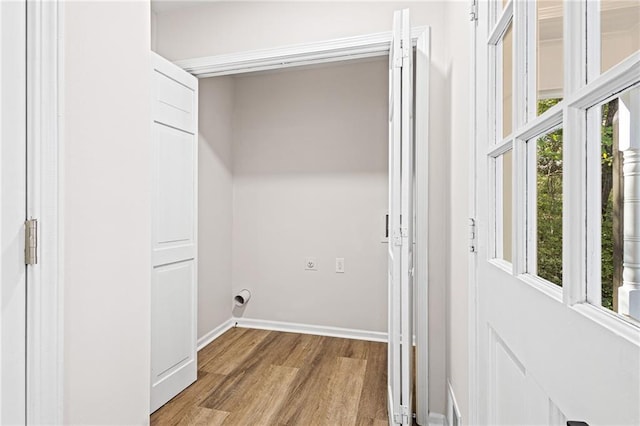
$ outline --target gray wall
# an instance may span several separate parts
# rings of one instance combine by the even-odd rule
[[[243,313],[239,308],[233,313],[251,318],[386,332],[387,292],[387,245],[382,243],[383,227],[388,201],[388,60],[382,59],[374,62],[334,64],[314,69],[285,71],[239,77],[236,81],[233,135],[234,182],[233,263],[233,292],[246,288],[252,291],[252,298]],[[317,257],[317,271],[304,271],[305,256]],[[335,273],[336,257],[345,258],[345,274]]]
[[[203,337],[230,318],[231,314],[232,286],[232,218],[233,214],[232,159],[232,123],[234,99],[234,77],[220,77],[199,80],[199,114],[198,215],[199,234],[198,243],[198,339]]]

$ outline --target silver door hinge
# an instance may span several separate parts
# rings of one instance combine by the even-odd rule
[[[469,230],[470,248],[470,252],[475,254],[476,250],[476,223],[474,218],[469,218]]]
[[[407,406],[400,406],[400,413],[394,413],[394,421],[396,424],[405,425],[411,424],[410,421],[409,410]]]
[[[474,22],[477,21],[478,21],[478,5],[477,0],[473,0],[471,1],[470,12],[470,21]]]
[[[37,219],[31,219],[25,221],[25,265],[33,265],[37,264],[38,260],[37,254],[38,248],[38,228]]]

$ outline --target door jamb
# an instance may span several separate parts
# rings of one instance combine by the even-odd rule
[[[27,2],[27,216],[39,219],[41,232],[38,236],[39,243],[38,264],[28,266],[27,271],[27,406],[26,410],[27,424],[63,424],[63,242],[63,216],[61,200],[63,196],[62,101],[63,64],[62,55],[63,2],[53,1],[49,2]]]

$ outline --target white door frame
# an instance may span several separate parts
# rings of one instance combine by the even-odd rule
[[[374,57],[388,56],[393,35],[392,31],[302,44],[282,47],[181,60],[174,63],[198,78],[202,78],[288,68],[298,66],[326,63]],[[415,316],[414,330],[419,331],[415,337],[418,355],[416,359],[416,405],[417,419],[420,424],[428,424],[428,406],[419,402],[428,400],[428,315]],[[416,274],[414,288],[418,289],[415,293],[414,307],[416,312],[428,313],[428,274],[426,270],[421,274]],[[427,53],[430,45],[430,27],[413,27],[410,33],[411,43]],[[415,239],[415,253],[425,258],[423,263],[417,259],[416,264],[426,268],[427,244],[427,234],[428,222],[418,229]],[[415,207],[426,211],[416,211],[416,220],[426,221],[428,201],[427,184],[424,188],[416,192]],[[416,155],[416,169],[422,178],[428,166],[428,153],[421,150]],[[418,137],[428,137],[428,123],[423,123],[424,127],[417,129]],[[428,82],[419,82],[417,89],[428,90]],[[422,107],[428,108],[423,97],[418,97]]]
[[[27,424],[62,424],[63,390],[63,229],[62,199],[64,186],[62,156],[62,99],[63,65],[62,54],[63,2],[54,1],[50,2],[27,1],[27,10],[27,215],[38,219],[39,235],[38,264],[28,267],[27,316]]]

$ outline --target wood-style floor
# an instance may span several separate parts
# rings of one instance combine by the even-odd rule
[[[240,328],[232,328],[198,353],[198,380],[150,416],[152,425],[328,425],[387,426],[388,422],[386,402],[387,360],[386,344],[357,340]]]

